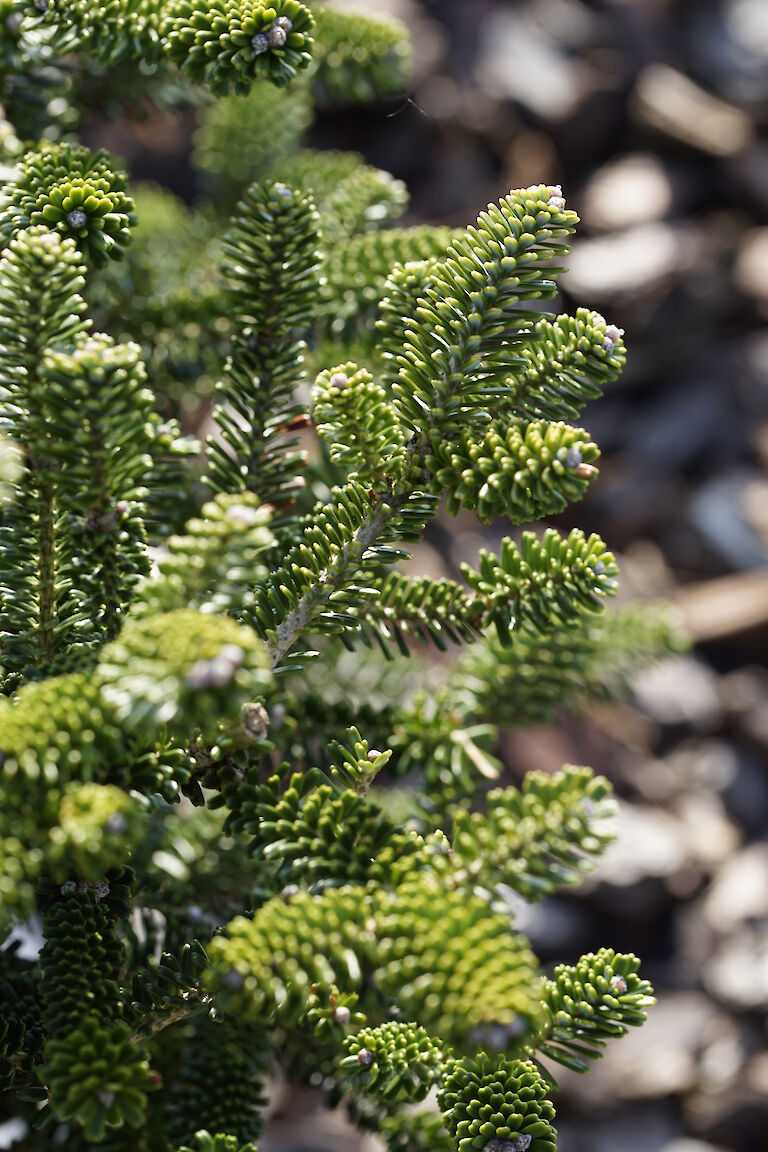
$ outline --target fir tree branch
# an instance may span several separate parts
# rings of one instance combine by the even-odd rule
[[[46,349],[75,338],[88,326],[82,317],[85,305],[79,294],[84,282],[84,270],[72,239],[63,240],[40,225],[13,237],[0,262],[0,337],[0,429],[12,437],[23,454],[24,466],[11,488],[14,498],[3,511],[0,523],[0,556],[2,563],[3,616],[0,625],[0,640],[6,673],[20,675],[26,667],[48,668],[59,650],[64,649],[71,636],[63,626],[70,612],[70,594],[65,571],[60,571],[56,532],[55,489],[61,479],[51,455],[59,408],[46,389],[42,369]]]
[[[253,491],[262,501],[282,505],[292,502],[294,488],[304,485],[300,474],[305,455],[295,451],[296,439],[289,434],[305,417],[294,391],[303,378],[304,339],[313,318],[313,296],[318,280],[318,215],[311,197],[278,182],[251,186],[240,205],[233,230],[225,242],[223,271],[227,287],[227,301],[235,315],[232,348],[219,389],[220,401],[213,413],[220,433],[208,441],[209,486],[218,492]]]
[[[613,949],[602,948],[596,953],[585,954],[575,965],[558,964],[551,980],[546,981],[543,999],[546,1016],[535,1045],[546,1055],[574,1071],[587,1072],[590,1060],[602,1057],[608,1039],[624,1037],[630,1028],[640,1026],[646,1019],[646,1009],[655,1003],[652,985],[639,975],[640,961],[632,954],[616,953]]]
[[[298,603],[277,626],[275,640],[266,642],[273,669],[292,648],[298,638],[310,625],[313,618],[319,609],[330,601],[332,596],[348,582],[350,573],[358,570],[364,552],[375,544],[386,528],[407,501],[407,494],[398,497],[382,498],[377,500],[371,513],[334,555],[331,563],[319,573],[316,581],[300,599]]]
[[[524,301],[554,294],[557,271],[551,261],[568,251],[564,240],[574,228],[575,214],[566,211],[559,190],[540,186],[515,192],[479,216],[477,226],[455,241],[428,277],[412,331],[408,330],[399,378],[393,386],[398,427],[413,432],[403,460],[399,436],[388,444],[390,459],[382,461],[381,477],[388,482],[383,495],[370,491],[371,512],[362,517],[359,491],[351,489],[358,519],[353,529],[337,520],[345,504],[343,497],[325,512],[325,526],[342,537],[329,551],[305,529],[306,542],[288,555],[258,613],[274,667],[361,568],[362,555],[397,519],[392,513],[405,506],[419,485],[437,496],[447,483],[455,501],[453,471],[444,468],[431,473],[442,444],[466,430],[486,427],[494,408],[509,398],[504,374],[522,362],[519,353],[532,342],[531,324],[541,317],[521,307]],[[543,620],[548,612],[567,619],[597,604],[594,596],[613,592],[614,562],[597,537],[584,541],[575,535],[564,543],[550,534],[540,546],[529,533],[520,560],[508,540],[499,563],[484,555],[480,573],[464,572],[474,591],[488,600],[487,618],[503,637],[513,621],[524,614]],[[578,494],[579,484],[567,474],[567,452],[578,448],[582,487],[588,469],[580,454],[595,451],[582,435],[564,428],[530,427],[525,445],[511,442],[505,450],[510,458],[535,442],[541,460],[532,462],[526,482],[514,478],[510,494],[501,486],[501,503],[524,519],[538,503],[544,510],[562,506],[563,495],[555,490],[558,475],[564,488]],[[345,612],[325,613],[325,631],[344,630]],[[490,512],[484,486],[470,500]],[[319,377],[321,397],[329,398],[328,378]],[[533,566],[535,589],[527,586],[528,565]],[[512,613],[506,610],[511,595],[516,596]],[[522,576],[526,591],[515,588]]]

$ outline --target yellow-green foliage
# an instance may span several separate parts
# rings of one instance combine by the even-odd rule
[[[450,580],[399,568],[443,505],[516,526],[562,512],[597,479],[598,445],[571,421],[619,375],[626,356],[621,331],[594,312],[546,316],[577,220],[555,185],[512,190],[464,229],[394,226],[408,202],[402,183],[358,158],[302,149],[314,102],[337,105],[391,97],[407,84],[408,34],[402,26],[297,0],[55,0],[23,0],[0,31],[1,63],[34,87],[39,73],[107,79],[140,63],[142,97],[191,100],[196,82],[227,99],[204,112],[196,149],[204,201],[191,207],[162,189],[141,189],[134,205],[117,161],[56,138],[66,121],[52,115],[3,190],[0,269],[0,923],[3,935],[39,913],[46,942],[38,959],[0,949],[0,1082],[29,1128],[30,1152],[55,1142],[79,1148],[255,1152],[269,1067],[322,1092],[398,1152],[554,1152],[553,1107],[539,1057],[580,1070],[642,1018],[653,996],[635,957],[603,949],[545,976],[502,895],[509,887],[532,901],[579,881],[609,842],[610,784],[584,767],[527,776],[519,788],[484,789],[500,773],[498,729],[614,693],[670,644],[671,627],[634,609],[600,620],[603,602],[616,591],[617,561],[599,536],[550,528],[509,535]],[[338,641],[409,653],[414,643],[471,645],[459,662],[383,671],[375,652],[341,662]],[[206,415],[207,453],[179,425]],[[411,1111],[434,1090],[440,1112]],[[106,332],[94,334],[86,300]],[[216,406],[203,410],[215,378]]]
[[[135,221],[133,202],[125,191],[125,176],[113,168],[111,158],[103,150],[93,153],[79,146],[44,144],[25,155],[20,163],[17,178],[6,185],[2,193],[0,239],[4,247],[18,233],[34,225],[44,225],[74,239],[84,258],[98,266],[105,264],[109,258],[120,259],[130,239],[130,227]]]
[[[488,1152],[502,1152],[507,1143],[516,1152],[556,1152],[556,1135],[552,1123],[555,1114],[553,1106],[547,1098],[548,1085],[534,1062],[512,1060],[502,1057],[494,1059],[482,1055],[475,1060],[457,1061],[446,1077],[439,1101],[449,1130],[455,1138],[459,1152],[467,1152],[479,1148],[488,1148]]]
[[[127,865],[145,829],[141,808],[136,800],[114,785],[71,782],[64,790],[58,812],[58,824],[50,830],[50,846],[46,852],[46,864],[53,877],[64,882],[71,873],[87,881],[96,882],[108,871]]]
[[[344,1046],[345,1055],[340,1064],[341,1073],[353,1089],[389,1102],[416,1102],[424,1099],[432,1085],[440,1079],[446,1054],[439,1043],[435,1042],[421,1026],[395,1021],[389,1021],[375,1028],[364,1028],[346,1039]]]

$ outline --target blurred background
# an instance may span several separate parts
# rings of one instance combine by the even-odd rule
[[[533,768],[555,769],[567,761],[590,764],[613,779],[622,799],[618,841],[587,888],[537,908],[524,923],[542,960],[569,959],[604,943],[639,953],[660,997],[646,1027],[619,1043],[587,1077],[563,1074],[557,1104],[562,1152],[707,1152],[768,1147],[768,359],[768,2],[746,0],[354,0],[354,8],[399,16],[415,37],[416,76],[409,100],[319,117],[312,138],[317,147],[352,148],[408,183],[413,220],[465,225],[488,202],[515,186],[558,182],[583,221],[564,283],[564,307],[591,306],[625,329],[630,363],[618,386],[588,410],[583,421],[603,450],[600,480],[566,520],[602,534],[621,555],[625,592],[675,602],[693,642],[693,650],[640,677],[633,701],[553,728],[509,734],[505,751],[510,780]],[[454,572],[459,561],[477,554],[477,522],[459,517],[418,558],[422,570]],[[318,1138],[298,1133],[290,1143],[316,1147]]]
[[[320,111],[307,139],[314,148],[352,150],[406,182],[412,195],[408,221],[466,226],[485,205],[515,186],[558,183],[583,220],[557,310],[593,307],[625,330],[630,363],[618,385],[588,409],[583,421],[603,450],[600,480],[561,522],[599,532],[621,556],[624,596],[673,602],[693,647],[638,678],[632,701],[505,737],[506,781],[514,782],[530,769],[556,770],[565,762],[590,764],[613,780],[621,800],[617,841],[588,886],[519,915],[545,965],[606,945],[639,953],[660,997],[646,1027],[614,1046],[587,1078],[563,1073],[557,1101],[561,1152],[751,1152],[768,1148],[768,57],[768,2],[761,0],[412,0],[340,0],[335,6],[395,15],[409,27],[415,46],[415,75],[408,95],[382,104]],[[127,157],[133,178],[156,181],[192,203],[200,174],[189,164],[196,112],[139,123],[94,117],[82,135]],[[303,1116],[295,1100],[284,1101],[260,1145],[262,1152],[343,1152],[376,1146],[333,1117]],[[441,522],[415,558],[422,573],[456,575],[460,562],[499,542],[504,525],[480,532],[473,516]],[[281,119],[260,127],[279,136]],[[203,281],[192,285],[205,308]]]

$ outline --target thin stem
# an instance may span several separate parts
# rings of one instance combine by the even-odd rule
[[[424,433],[414,437],[408,446],[403,476],[413,477],[417,462],[422,483],[417,485],[413,481],[396,489],[390,488],[373,503],[371,515],[339,553],[333,564],[321,574],[316,585],[307,591],[296,606],[276,628],[276,642],[266,644],[272,667],[276,666],[311,622],[315,609],[329,600],[331,595],[341,587],[350,564],[358,564],[361,556],[378,538],[387,524],[408,501],[411,495],[426,479],[424,456],[428,441]]]
[[[38,539],[39,544],[38,557],[38,649],[40,661],[43,666],[50,663],[53,659],[55,650],[55,619],[56,599],[55,576],[55,512],[53,487],[49,484],[40,484],[37,497]]]
[[[317,608],[328,601],[333,593],[342,586],[349,567],[357,565],[361,556],[377,539],[387,523],[408,497],[402,496],[398,500],[387,502],[383,499],[376,505],[370,517],[356,532],[351,541],[344,545],[331,566],[321,573],[316,584],[304,594],[297,605],[276,628],[276,641],[268,646],[272,667],[276,666],[293,645],[298,637],[308,626]]]
[[[184,1019],[199,1008],[211,1002],[211,996],[201,995],[197,992],[189,992],[185,1002],[169,1010],[163,1017],[152,1019],[142,1031],[133,1033],[131,1039],[134,1044],[139,1044],[144,1042],[150,1037],[170,1026]]]

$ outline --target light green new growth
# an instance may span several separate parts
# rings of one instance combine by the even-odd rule
[[[125,192],[125,177],[113,168],[108,154],[102,150],[92,153],[80,146],[43,144],[21,158],[17,178],[5,185],[0,198],[0,241],[4,247],[20,232],[32,226],[42,226],[74,239],[85,260],[101,266],[109,259],[121,259],[130,240],[130,227],[136,220],[131,199]]]

